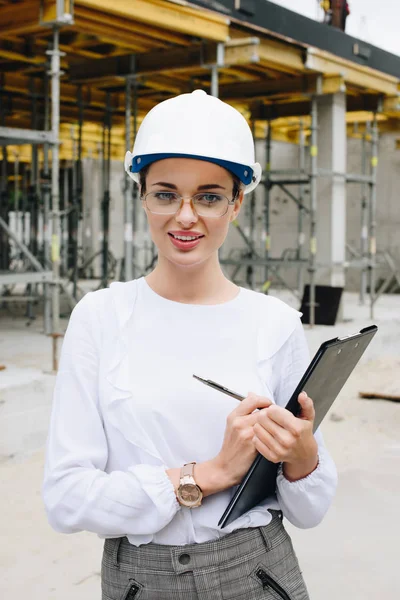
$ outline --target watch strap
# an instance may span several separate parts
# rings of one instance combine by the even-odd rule
[[[180,476],[181,479],[188,476],[194,479],[194,466],[197,462],[190,462],[192,463],[187,463],[182,466]]]

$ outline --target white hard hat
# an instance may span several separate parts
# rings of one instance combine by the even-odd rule
[[[180,95],[162,102],[151,109],[144,119],[137,133],[132,153],[128,151],[125,157],[125,170],[135,182],[139,183],[139,171],[155,161],[173,157],[194,158],[215,163],[227,169],[236,175],[245,186],[244,193],[249,193],[257,186],[261,178],[262,170],[260,164],[255,162],[254,140],[249,126],[245,118],[235,108],[202,90],[195,90],[194,92]]]

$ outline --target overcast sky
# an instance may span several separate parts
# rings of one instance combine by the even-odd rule
[[[399,33],[400,17],[400,0],[348,0],[351,13],[347,19],[346,28],[346,33],[367,41],[372,44],[395,54],[400,55],[400,37]],[[323,13],[319,7],[319,0],[269,0],[275,3],[314,19],[319,19]]]

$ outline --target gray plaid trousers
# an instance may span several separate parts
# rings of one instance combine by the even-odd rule
[[[179,546],[158,545],[152,543],[138,547],[131,545],[127,538],[113,538],[105,540],[102,564],[102,600],[310,600],[290,538],[283,525],[278,512],[272,511],[273,519],[267,526],[237,530],[215,541]]]

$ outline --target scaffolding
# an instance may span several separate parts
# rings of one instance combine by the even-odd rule
[[[309,302],[311,328],[315,325],[317,270],[325,265],[318,261],[317,247],[318,194],[317,189],[318,179],[322,177],[343,177],[347,184],[361,184],[363,189],[361,208],[361,242],[359,251],[352,249],[353,258],[345,263],[344,267],[361,269],[360,303],[365,303],[366,289],[369,288],[370,318],[374,318],[374,305],[379,295],[375,288],[376,270],[378,266],[376,258],[376,176],[378,161],[378,128],[376,112],[368,125],[368,132],[364,134],[362,148],[362,173],[337,173],[318,167],[318,114],[317,99],[315,95],[311,100],[311,118],[308,151],[308,167],[306,159],[306,134],[303,122],[299,122],[298,168],[288,169],[271,169],[272,150],[271,117],[268,121],[266,137],[266,163],[262,181],[264,189],[263,215],[264,227],[264,248],[263,257],[254,244],[255,216],[254,195],[250,200],[250,208],[247,228],[234,223],[246,248],[245,252],[240,254],[238,258],[230,258],[222,260],[222,264],[236,267],[232,275],[235,280],[240,268],[245,267],[252,277],[246,281],[253,289],[256,285],[253,268],[260,267],[264,268],[264,274],[260,281],[260,289],[267,293],[271,286],[271,273],[282,287],[290,291],[298,299],[302,296],[304,285],[304,269],[308,270],[310,291]],[[298,210],[296,250],[289,248],[284,251],[281,257],[272,257],[270,253],[271,245],[270,214],[270,191],[276,186],[294,202]],[[297,267],[297,288],[289,284],[284,276],[280,274],[280,268]],[[308,257],[305,252],[305,243],[306,239],[305,222],[307,216],[309,223],[309,238]],[[366,151],[368,139],[370,143],[370,153],[368,162]],[[269,107],[269,112],[273,113],[273,107]],[[293,187],[297,188],[297,193],[292,191]],[[256,113],[252,119],[258,118]],[[308,196],[309,202],[304,201]]]
[[[73,4],[69,1],[66,6],[61,0],[56,0],[56,13],[50,21],[46,20],[44,6],[42,1],[40,16],[43,26],[50,26],[53,32],[52,47],[45,52],[50,58],[51,104],[51,128],[47,130],[36,129],[38,122],[36,110],[36,93],[33,85],[31,90],[32,100],[32,130],[25,130],[0,126],[0,144],[3,149],[3,170],[2,174],[3,188],[2,192],[3,206],[8,204],[8,197],[5,190],[7,163],[7,145],[32,144],[32,161],[30,181],[30,201],[31,207],[30,216],[31,234],[30,241],[31,249],[12,231],[6,219],[0,216],[0,227],[6,235],[1,242],[2,256],[9,260],[9,248],[8,239],[12,240],[35,272],[27,270],[19,273],[0,273],[0,283],[4,285],[27,284],[29,292],[25,299],[30,303],[33,298],[30,292],[33,285],[44,284],[44,301],[45,333],[53,338],[53,370],[58,371],[57,341],[60,335],[60,285],[66,293],[66,289],[60,279],[60,222],[59,199],[59,139],[60,117],[60,81],[61,71],[60,66],[59,31],[64,25],[73,23]],[[43,214],[44,249],[42,263],[34,255],[38,253],[37,242],[38,145],[44,145],[44,170],[43,174],[44,208]],[[49,186],[49,175],[48,152],[51,147],[51,174]],[[3,123],[5,107],[2,101],[0,107],[1,122]],[[45,126],[48,126],[48,107],[45,112]],[[51,221],[51,246],[48,237],[50,219]],[[49,246],[52,270],[48,269]],[[51,198],[51,212],[49,208],[49,190]],[[47,288],[51,283],[51,297]],[[50,330],[50,313],[53,322]],[[46,85],[45,97],[48,98]],[[74,306],[73,299],[67,294]],[[12,296],[8,295],[8,301]]]
[[[263,37],[248,37],[252,30],[228,24],[224,18],[203,9],[198,11],[165,2],[165,10],[176,29],[171,30],[152,13],[144,14],[138,26],[139,14],[126,5],[127,19],[135,28],[135,36],[126,36],[126,23],[111,10],[109,26],[100,10],[77,7],[77,33],[73,33],[74,5],[69,1],[41,2],[40,26],[52,30],[51,46],[46,52],[50,62],[41,80],[38,76],[42,68],[36,58],[24,57],[33,65],[26,79],[12,76],[0,79],[0,143],[2,147],[0,179],[0,284],[3,289],[1,303],[25,300],[29,319],[39,297],[43,297],[45,332],[54,336],[53,368],[57,366],[57,340],[60,328],[60,291],[64,292],[71,308],[85,291],[80,286],[81,279],[98,279],[93,285],[104,288],[114,279],[128,280],[149,273],[158,258],[139,207],[137,188],[123,171],[123,258],[116,258],[110,246],[111,172],[114,128],[123,122],[125,142],[118,140],[119,150],[131,150],[141,117],[160,100],[200,87],[238,107],[250,122],[256,138],[263,126],[266,161],[260,191],[251,193],[240,220],[233,223],[242,243],[227,257],[220,255],[222,265],[231,268],[233,281],[244,271],[246,285],[267,293],[274,281],[300,299],[307,275],[310,286],[310,325],[315,323],[315,292],[319,267],[316,239],[318,214],[317,183],[323,177],[344,177],[347,183],[362,185],[360,249],[347,247],[350,257],[344,268],[361,268],[360,303],[369,295],[372,317],[375,300],[390,286],[388,277],[376,290],[376,271],[383,261],[376,251],[376,181],[378,138],[377,102],[390,115],[397,115],[398,106],[390,100],[397,92],[398,79],[382,73],[360,73],[360,69],[342,63],[344,75],[336,76],[339,58],[320,55],[316,49],[303,50],[290,43]],[[376,112],[362,137],[362,174],[329,173],[318,166],[318,95],[341,91],[349,85],[348,110]],[[297,206],[297,240],[278,257],[272,255],[271,194],[276,187]],[[298,168],[289,170],[271,169],[275,118],[298,116]],[[85,200],[84,177],[85,124],[93,122],[102,124],[97,150],[91,154],[91,167],[97,166],[101,181],[95,204],[100,207],[99,227],[88,225],[91,215]],[[31,128],[8,127],[7,116],[12,100],[18,108],[24,85],[28,91]],[[60,154],[60,109],[70,122],[71,155]],[[8,148],[24,144],[31,145],[30,166],[15,152],[13,176]],[[383,259],[395,281],[400,281],[395,261],[386,253]],[[12,294],[17,281],[27,287],[23,297]],[[296,284],[290,283],[285,275],[289,267],[296,269]],[[81,56],[68,65],[63,49]],[[122,48],[113,45],[114,39],[114,27],[118,27]],[[13,177],[13,211],[9,211],[9,197]],[[193,40],[193,22],[198,26],[198,40]],[[67,74],[60,89],[60,77],[65,67]],[[0,46],[5,56],[14,55]],[[262,106],[261,115],[252,107]],[[156,21],[149,27],[150,15]],[[17,32],[23,25],[15,23]],[[98,58],[104,50],[106,58]]]

